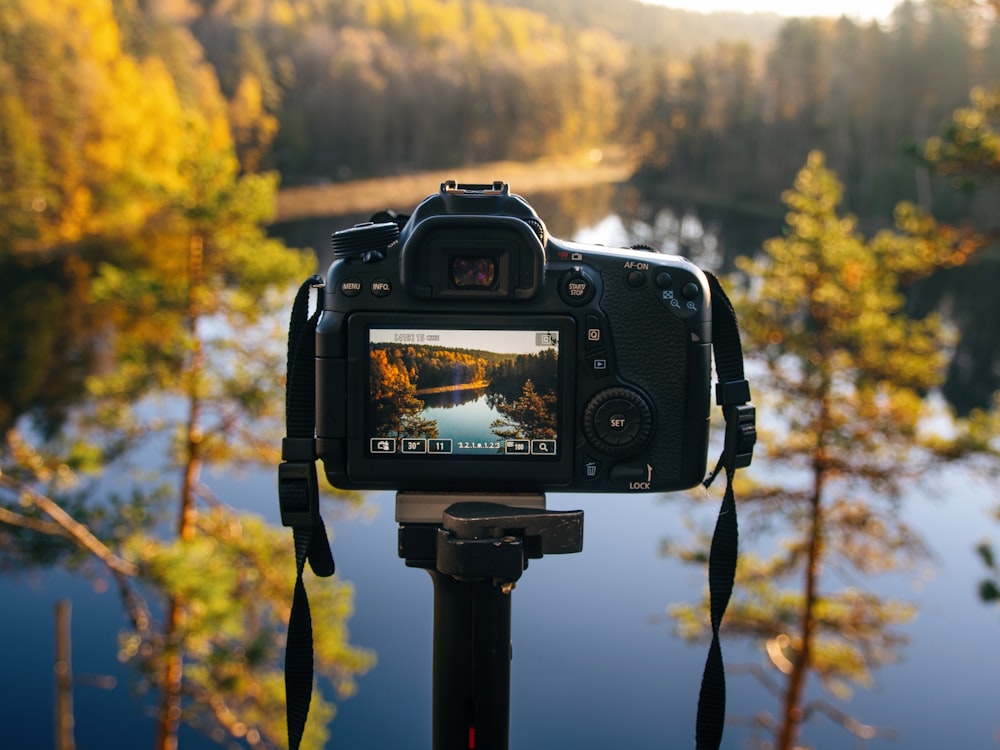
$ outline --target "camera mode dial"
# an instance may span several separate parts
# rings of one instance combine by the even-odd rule
[[[609,456],[623,456],[634,453],[644,447],[652,432],[652,413],[646,398],[636,390],[623,387],[612,387],[601,391],[591,398],[584,410],[583,428],[585,436],[594,448]]]
[[[393,222],[376,223],[366,222],[334,233],[331,239],[334,258],[356,258],[366,262],[373,262],[384,258],[386,249],[399,237],[400,231],[398,225]]]

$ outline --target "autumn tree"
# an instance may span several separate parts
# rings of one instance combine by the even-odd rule
[[[971,91],[968,104],[955,110],[941,132],[924,143],[922,157],[932,169],[948,178],[955,193],[963,197],[970,210],[957,222],[937,222],[929,217],[923,217],[929,235],[963,253],[978,253],[975,263],[976,276],[986,282],[980,286],[980,299],[988,318],[995,310],[993,290],[1000,238],[1000,223],[996,222],[993,209],[1000,197],[1000,71],[995,67],[1000,55],[1000,0],[939,0],[939,4],[957,9],[969,16],[982,32],[982,56],[986,61],[986,74]],[[951,394],[979,407],[971,410],[969,423],[979,426],[978,450],[998,452],[994,439],[1000,418],[1000,379],[996,375],[995,364],[1000,354],[995,337],[973,327],[960,343],[950,379]],[[980,595],[984,602],[996,602],[999,597],[996,553],[992,542],[983,540],[976,548],[989,576],[980,583]],[[989,403],[992,394],[993,413],[986,413],[982,406]],[[978,376],[984,385],[977,385],[973,376]]]
[[[761,430],[765,465],[780,468],[781,485],[750,481],[738,488],[744,527],[783,530],[788,536],[774,549],[755,542],[741,556],[735,596],[728,610],[724,632],[756,639],[767,655],[766,666],[753,669],[778,700],[777,713],[761,712],[754,721],[774,734],[775,747],[785,750],[800,746],[802,723],[815,713],[825,713],[861,739],[874,737],[879,730],[852,718],[826,700],[810,698],[808,681],[814,675],[834,697],[846,699],[854,685],[871,686],[875,668],[896,658],[905,637],[899,628],[913,616],[913,606],[861,589],[854,574],[844,586],[836,571],[870,576],[904,568],[923,554],[923,542],[900,518],[897,505],[908,482],[931,467],[936,449],[922,443],[921,420],[929,412],[923,397],[942,381],[947,337],[938,318],[912,319],[903,314],[902,275],[929,274],[947,255],[947,247],[927,245],[920,236],[887,231],[867,240],[857,232],[853,218],[838,214],[843,189],[819,152],[812,152],[784,199],[788,209],[786,235],[768,241],[761,256],[738,263],[748,282],[737,302],[747,350],[757,354],[765,367],[763,382],[757,381],[759,408],[767,417]],[[682,633],[690,637],[705,635],[700,606],[682,605],[672,609]],[[691,549],[675,546],[670,549],[691,561],[701,557]]]
[[[283,743],[280,646],[291,600],[292,537],[228,507],[207,488],[202,475],[205,466],[277,465],[280,431],[282,332],[276,316],[285,308],[289,287],[312,271],[313,259],[266,236],[263,228],[274,208],[275,175],[242,175],[218,82],[192,46],[152,19],[133,18],[128,32],[149,44],[143,56],[127,51],[110,1],[23,3],[11,0],[2,3],[0,100],[13,117],[0,125],[0,139],[12,147],[13,158],[0,160],[0,210],[17,230],[4,238],[0,256],[72,258],[82,315],[100,317],[102,355],[86,382],[88,398],[73,408],[68,422],[45,450],[36,450],[15,430],[5,445],[1,520],[15,530],[21,553],[31,555],[33,535],[61,540],[48,559],[66,559],[74,548],[86,549],[112,571],[123,592],[133,628],[123,636],[122,652],[158,695],[156,748],[175,748],[180,721],[267,747]],[[343,693],[372,658],[347,643],[343,622],[350,613],[350,587],[335,582],[314,605],[314,614],[329,626],[317,641],[318,665]],[[127,503],[68,484],[80,471],[99,472],[116,459],[120,469],[143,447],[142,467],[156,478],[137,482]],[[323,721],[312,723],[310,742],[321,745],[327,729]],[[322,720],[332,716],[332,704],[320,698],[313,709]],[[167,538],[158,524],[163,509],[173,510]],[[166,63],[150,50],[183,50]],[[154,604],[137,599],[140,580]],[[161,459],[150,467],[149,456],[159,448]]]
[[[416,387],[406,366],[397,358],[390,359],[388,351],[383,348],[375,348],[370,353],[369,401],[372,412],[373,429],[378,436],[413,436],[436,437],[438,433],[436,423],[421,416],[425,406],[423,401],[416,396]]]
[[[533,381],[529,379],[524,382],[520,396],[513,402],[500,401],[495,408],[503,417],[492,422],[491,430],[500,437],[508,439],[526,438],[533,439],[551,439],[557,436],[557,425],[556,396],[554,392],[540,393],[536,390]]]

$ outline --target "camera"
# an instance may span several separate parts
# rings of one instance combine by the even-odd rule
[[[505,183],[470,185],[447,181],[405,218],[385,216],[335,233],[316,334],[316,449],[330,483],[338,488],[473,492],[625,492],[670,491],[692,487],[703,479],[708,445],[711,367],[711,293],[704,272],[686,259],[639,248],[610,248],[566,241],[550,236],[537,212]]]

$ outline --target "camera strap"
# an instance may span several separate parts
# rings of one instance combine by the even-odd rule
[[[328,577],[334,573],[335,567],[325,527],[320,515],[315,446],[315,330],[322,307],[319,303],[313,316],[308,315],[310,291],[324,286],[320,276],[311,276],[300,288],[293,303],[288,341],[286,393],[286,436],[282,443],[282,460],[278,473],[278,490],[282,524],[292,527],[296,560],[296,578],[288,627],[285,657],[286,716],[289,750],[297,750],[301,741],[310,705],[313,686],[313,644],[311,616],[303,578],[306,560],[317,577]]]
[[[713,299],[712,336],[717,378],[715,402],[722,407],[726,425],[725,440],[722,454],[716,466],[703,483],[708,488],[723,469],[726,473],[727,485],[713,535],[709,560],[709,583],[710,617],[712,636],[701,683],[696,724],[696,749],[701,750],[717,750],[721,743],[725,719],[726,687],[719,633],[721,622],[734,586],[738,548],[738,530],[733,482],[735,470],[749,465],[756,440],[755,409],[750,403],[750,389],[744,375],[743,357],[735,311],[718,278],[706,271]]]
[[[282,443],[282,462],[279,466],[279,501],[283,525],[293,528],[296,563],[296,579],[288,628],[285,659],[286,716],[290,750],[299,748],[309,710],[313,685],[313,645],[311,616],[303,579],[306,560],[317,577],[332,576],[335,567],[324,524],[320,516],[315,446],[315,331],[322,306],[318,304],[312,317],[308,314],[310,290],[323,287],[323,279],[314,275],[301,285],[294,301],[289,329],[286,392],[286,436]],[[744,375],[743,358],[735,311],[716,275],[706,272],[713,299],[712,338],[717,377],[716,400],[723,410],[726,426],[724,449],[716,466],[703,483],[706,489],[723,469],[727,474],[727,485],[712,540],[709,563],[710,614],[712,638],[700,688],[696,728],[696,747],[700,750],[716,750],[721,743],[725,717],[725,678],[719,635],[722,618],[733,590],[737,558],[738,536],[733,480],[735,469],[749,466],[756,438],[755,411],[750,402],[750,389]]]

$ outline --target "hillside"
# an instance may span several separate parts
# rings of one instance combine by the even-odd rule
[[[712,48],[721,42],[745,42],[755,47],[763,47],[770,44],[786,19],[774,13],[695,12],[671,8],[638,0],[497,0],[490,0],[496,5],[524,8],[542,13],[558,24],[569,29],[599,28],[641,47],[666,50],[679,59],[685,59],[700,49]]]

